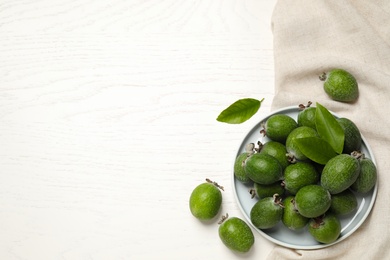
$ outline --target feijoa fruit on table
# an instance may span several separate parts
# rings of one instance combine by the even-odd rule
[[[198,185],[192,192],[190,196],[189,203],[190,210],[193,216],[200,220],[209,220],[214,218],[219,212],[221,207],[222,201],[222,194],[220,189],[224,189],[216,183],[206,179],[206,182]]]
[[[249,251],[253,245],[255,240],[253,233],[251,229],[246,222],[241,219],[237,217],[231,217],[225,216],[220,222],[219,231],[219,236],[222,242],[231,250],[242,253],[245,253]]]
[[[330,98],[336,101],[347,102],[352,102],[358,99],[359,93],[358,84],[356,78],[352,74],[347,71],[343,69],[331,69],[328,73],[324,73],[320,76],[320,80],[324,81],[323,88]]]

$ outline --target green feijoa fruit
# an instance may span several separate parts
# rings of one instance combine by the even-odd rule
[[[313,184],[314,185],[308,185],[303,187],[296,193],[295,198],[295,204],[298,211],[301,215],[308,218],[312,218],[317,217],[325,213],[329,208],[331,204],[331,196],[329,192],[322,186]]]
[[[314,107],[306,107],[306,108],[298,113],[297,122],[299,127],[300,126],[307,126],[312,128],[316,130],[315,116],[316,112],[316,108]]]
[[[340,235],[341,231],[341,224],[339,219],[333,214],[328,214],[328,213],[324,215],[317,218],[311,219],[309,222],[309,233],[312,235],[315,240],[321,243],[328,244],[333,242],[337,240]]]
[[[277,114],[270,116],[266,121],[264,128],[266,136],[272,140],[278,142],[285,143],[287,137],[291,132],[294,129],[298,126],[296,121],[291,117],[287,115],[283,114]]]
[[[250,178],[246,175],[244,167],[245,163],[245,160],[248,158],[249,154],[245,152],[237,156],[237,157],[234,164],[234,174],[237,179],[238,180],[243,183],[248,183],[250,180]]]
[[[190,210],[193,216],[201,220],[208,220],[213,219],[217,215],[220,210],[222,202],[222,194],[220,190],[222,187],[216,183],[212,182],[208,179],[206,179],[206,183],[199,184],[192,192],[190,196],[189,203]]]
[[[298,190],[305,186],[312,184],[317,184],[319,180],[319,175],[315,167],[311,163],[307,162],[298,162],[289,165],[284,171],[284,178],[283,183],[285,190],[294,195],[298,192]]]
[[[311,137],[318,137],[317,131],[312,128],[307,126],[300,126],[293,130],[289,135],[286,141],[286,148],[288,153],[291,158],[301,161],[307,160],[308,159],[301,151],[298,147],[297,142],[296,144],[296,139],[300,138]]]
[[[366,193],[370,191],[375,185],[377,181],[377,171],[376,167],[374,163],[371,159],[367,158],[361,158],[363,159],[359,159],[360,167],[360,172],[358,177],[355,182],[351,185],[351,189],[357,192],[362,193]]]
[[[242,219],[235,217],[225,219],[221,220],[219,228],[219,236],[223,243],[231,250],[238,252],[245,253],[249,251],[253,245],[255,240],[253,233],[250,227]]]
[[[282,167],[276,158],[267,154],[263,153],[255,153],[246,160],[244,168],[247,175],[252,181],[257,183],[266,185],[271,184],[279,180],[281,180],[283,173]]]
[[[359,175],[360,169],[360,165],[358,159],[350,155],[346,154],[341,154],[334,157],[327,162],[322,172],[321,177],[321,185],[325,188],[332,194],[336,194],[341,192],[347,189],[355,182]]]
[[[283,212],[282,221],[284,225],[288,228],[292,230],[297,230],[301,229],[306,226],[309,220],[309,218],[307,218],[301,215],[296,208],[294,196],[287,196],[283,201],[284,208]]]
[[[252,224],[256,227],[260,229],[268,229],[276,226],[281,219],[283,214],[283,208],[282,201],[281,197],[277,194],[272,197],[267,197],[260,200],[253,206],[250,212],[250,217]]]
[[[352,102],[358,99],[359,93],[358,85],[357,81],[353,75],[347,71],[342,69],[332,69],[330,72],[322,74],[320,77],[320,80],[324,81],[323,87],[325,91],[329,96],[332,99],[336,101],[347,102]]]
[[[271,197],[275,194],[278,194],[282,196],[285,192],[285,190],[283,186],[281,181],[278,181],[272,184],[266,185],[255,183],[253,189],[250,190],[251,195],[252,193],[252,199],[255,195],[256,196],[260,199],[267,197]]]
[[[360,131],[356,125],[350,120],[346,118],[338,118],[337,120],[342,128],[343,128],[345,136],[344,143],[343,153],[349,154],[355,151],[361,151],[362,139]]]
[[[357,199],[354,193],[349,189],[346,190],[340,193],[336,194],[332,196],[330,210],[336,215],[344,215],[348,214],[352,212],[357,208],[358,204]]]
[[[279,142],[273,141],[269,141],[262,145],[262,146],[260,150],[260,153],[265,153],[270,155],[274,157],[278,160],[281,165],[283,169],[287,167],[290,164],[287,155],[286,157],[287,151],[285,145]]]

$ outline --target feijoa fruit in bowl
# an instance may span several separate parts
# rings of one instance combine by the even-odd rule
[[[253,206],[250,213],[250,217],[252,224],[256,227],[260,229],[268,229],[273,227],[277,225],[281,221],[283,213],[283,209],[284,207],[282,203],[282,198],[278,194],[274,194],[274,196],[261,199]]]
[[[315,117],[316,113],[316,109],[315,107],[311,107],[312,102],[309,102],[306,106],[302,104],[299,107],[301,110],[298,114],[297,120],[298,126],[306,126],[316,129]]]
[[[317,137],[318,135],[317,131],[310,127],[306,126],[300,126],[293,130],[288,136],[286,142],[286,148],[289,155],[293,160],[304,161],[308,159],[307,155],[304,154],[301,150],[301,149],[297,143],[297,139],[305,138],[310,137]]]
[[[274,183],[277,181],[281,180],[283,173],[282,167],[277,159],[274,157],[265,153],[255,153],[246,159],[244,168],[247,175],[252,181],[257,183],[266,185]]]
[[[332,194],[336,194],[341,192],[349,188],[357,179],[359,175],[360,171],[360,165],[358,159],[350,155],[346,154],[341,154],[334,157],[327,162],[322,172],[321,177],[321,185],[326,189]]]
[[[353,121],[344,117],[337,115],[318,103],[314,104],[310,102],[306,106],[300,105],[282,108],[264,117],[252,127],[240,142],[234,159],[245,152],[250,155],[245,159],[243,168],[249,181],[244,181],[232,174],[234,195],[247,223],[265,238],[281,246],[297,249],[319,249],[341,242],[352,234],[361,226],[372,210],[377,194],[378,173],[371,148]],[[248,143],[252,147],[248,151]]]
[[[362,193],[366,193],[372,190],[374,187],[377,181],[377,169],[375,163],[371,160],[373,159],[365,158],[364,155],[360,155],[359,160],[360,168],[360,172],[355,182],[351,185],[351,189],[357,192]]]
[[[291,132],[293,130],[298,126],[297,121],[292,118],[286,115],[282,114],[276,114],[271,116],[266,120],[266,122],[264,128],[264,134],[270,138],[271,140],[283,143],[286,141],[287,137]]]
[[[307,224],[310,219],[301,215],[297,210],[294,196],[289,195],[291,196],[288,196],[283,200],[284,210],[283,214],[282,219],[283,224],[288,228],[292,230],[296,230],[303,229]]]
[[[289,165],[284,171],[284,176],[282,184],[284,187],[290,194],[294,195],[302,188],[308,185],[318,183],[319,179],[319,174],[313,164],[309,162],[297,162]]]
[[[331,202],[331,196],[328,190],[322,186],[314,184],[308,185],[303,187],[299,190],[295,196],[295,201],[296,207],[299,213],[303,216],[309,218],[314,218],[323,215],[330,208]]]
[[[341,224],[338,218],[334,215],[330,213],[331,214],[325,214],[321,216],[311,219],[309,223],[309,231],[310,233],[318,242],[327,244],[335,242],[340,235],[341,229]]]

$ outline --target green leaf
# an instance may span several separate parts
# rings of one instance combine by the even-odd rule
[[[298,147],[303,154],[311,160],[320,164],[324,165],[332,158],[337,155],[337,154],[330,145],[329,143],[319,137],[307,137],[303,138],[297,138],[296,141]]]
[[[239,124],[244,122],[251,118],[258,110],[260,107],[261,103],[264,99],[260,100],[249,98],[244,98],[246,99],[242,99],[238,100],[232,104],[227,108],[221,112],[217,118],[217,121],[223,122],[231,124]]]
[[[333,115],[323,106],[317,102],[316,107],[316,113],[315,118],[317,131],[320,137],[330,144],[336,153],[341,154],[343,150],[344,142],[344,131]]]

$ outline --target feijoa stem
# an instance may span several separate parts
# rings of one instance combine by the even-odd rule
[[[256,190],[253,188],[252,187],[249,191],[250,195],[251,195],[251,199],[253,199],[256,195]]]
[[[293,204],[293,208],[295,212],[298,212],[298,210],[296,206],[295,200],[293,197],[290,202]]]
[[[302,104],[299,104],[298,108],[299,106],[299,110],[303,110],[310,107],[312,104],[311,100],[310,102],[309,100],[306,106]]]
[[[256,151],[255,144],[253,143],[248,143],[245,148],[246,152],[248,153],[248,157],[255,153]]]
[[[253,143],[248,143],[245,148],[246,152],[250,153],[251,151],[252,153],[255,147],[255,144]]]
[[[248,157],[255,153],[259,153],[263,147],[265,145],[259,141],[257,143],[257,148],[256,145],[253,143],[249,143],[245,146],[245,150],[247,154],[248,152]]]
[[[273,196],[274,203],[278,205],[283,208],[284,208],[284,206],[282,202],[282,197],[277,193],[276,192]]]
[[[258,148],[255,148],[255,151],[260,152],[264,145],[262,142],[259,141],[257,142]]]
[[[359,160],[359,159],[363,159],[365,158],[365,154],[360,151],[353,151],[351,154],[351,156]]]
[[[315,224],[313,227],[313,228],[317,228],[321,226],[324,222],[323,221],[324,215],[314,218]]]
[[[297,162],[297,161],[294,155],[293,155],[289,153],[287,153],[286,156],[287,156],[287,160],[291,163],[293,164]]]
[[[216,182],[209,180],[211,179],[206,178],[206,182],[210,183],[214,185],[218,188],[224,191],[224,187],[220,185]]]
[[[319,78],[321,81],[325,81],[327,77],[327,75],[324,71],[323,74],[319,76]]]
[[[226,219],[228,219],[229,216],[227,212],[224,216],[223,214],[219,222],[218,223],[219,225],[223,223]]]

